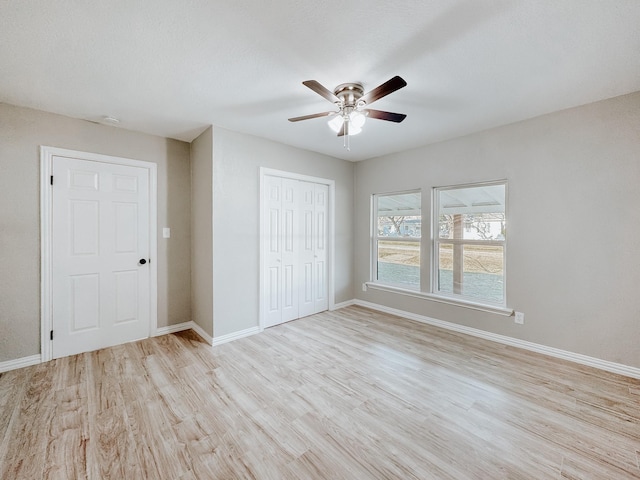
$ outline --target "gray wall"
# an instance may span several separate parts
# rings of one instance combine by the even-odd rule
[[[40,293],[39,176],[40,146],[43,145],[150,161],[158,164],[158,228],[171,227],[171,239],[158,238],[158,327],[165,326],[191,320],[190,293],[190,189],[189,144],[182,142],[106,126],[34,110],[0,104],[0,362],[38,354],[40,350]]]
[[[209,335],[213,336],[213,206],[213,129],[210,127],[191,143],[191,193],[192,197],[191,222],[192,239],[191,250],[192,256],[191,260],[192,304],[193,321],[205,330]]]
[[[421,188],[429,213],[431,187],[507,178],[508,182],[507,302],[509,307],[525,313],[525,325],[516,325],[510,318],[386,292],[355,289],[357,298],[427,316],[635,367],[640,367],[640,320],[640,249],[637,242],[640,237],[640,133],[640,96],[639,92],[402,153],[361,162],[356,165],[355,242],[355,285],[369,280],[370,196],[374,193]]]
[[[158,238],[158,327],[181,323],[193,319],[208,332],[218,337],[258,325],[259,166],[336,180],[336,303],[357,298],[416,313],[640,368],[640,334],[638,286],[640,282],[639,216],[640,194],[640,92],[413,150],[355,164],[219,128],[209,129],[191,145],[176,141],[0,103],[0,362],[39,353],[40,331],[39,146],[45,145],[144,160],[158,163],[158,227],[172,227],[172,239]],[[379,291],[362,292],[358,286],[369,279],[369,250],[370,194],[422,187],[428,212],[431,187],[504,178],[509,182],[507,273],[507,305],[526,314],[525,326],[516,326],[511,318]],[[195,283],[192,300],[191,277]]]
[[[339,303],[353,298],[353,199],[354,163],[333,158],[273,142],[267,140],[214,127],[214,224],[213,228],[214,314],[214,333],[216,337],[257,326],[259,319],[259,179],[259,167],[264,167],[335,180],[336,217],[335,222],[335,302]]]

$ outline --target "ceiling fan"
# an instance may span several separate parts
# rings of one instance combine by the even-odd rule
[[[348,137],[360,133],[367,117],[371,118],[399,123],[405,119],[407,115],[365,108],[372,103],[406,86],[406,81],[398,76],[396,76],[369,92],[365,93],[363,87],[360,83],[347,83],[339,85],[332,92],[315,80],[309,80],[301,83],[336,105],[338,110],[319,113],[297,117],[289,118],[290,123],[321,117],[329,117],[328,125],[340,136]]]

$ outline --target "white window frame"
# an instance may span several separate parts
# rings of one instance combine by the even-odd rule
[[[372,195],[371,206],[371,263],[370,280],[372,284],[385,286],[405,288],[411,291],[419,292],[421,289],[421,276],[423,263],[422,260],[422,254],[419,269],[419,276],[418,285],[414,287],[408,285],[381,281],[378,280],[378,243],[380,240],[392,242],[412,242],[417,243],[419,251],[422,253],[422,245],[424,230],[424,216],[422,213],[422,189],[410,189],[412,190],[384,193],[377,193]],[[397,195],[411,194],[419,192],[421,200],[421,237],[379,237],[377,225],[378,219],[378,198]]]
[[[506,180],[497,180],[488,182],[464,184],[441,187],[434,187],[432,191],[432,229],[431,274],[430,278],[431,288],[431,295],[456,301],[467,302],[472,302],[477,304],[498,307],[506,307],[507,303],[507,267],[506,263],[507,257],[507,234],[504,240],[478,240],[456,239],[444,239],[440,240],[439,232],[440,192],[450,190],[498,185],[504,185],[505,189],[505,220],[508,228],[508,185]],[[502,246],[503,250],[503,293],[501,302],[493,302],[490,300],[467,296],[455,293],[448,294],[439,291],[438,275],[439,269],[439,251],[440,243],[459,245],[473,245]]]

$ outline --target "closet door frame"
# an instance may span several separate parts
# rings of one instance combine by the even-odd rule
[[[259,207],[260,215],[259,282],[259,326],[261,331],[266,327],[265,308],[266,301],[264,297],[265,281],[264,277],[267,262],[266,241],[268,217],[264,203],[264,199],[266,187],[265,177],[270,176],[319,184],[328,185],[328,207],[327,230],[328,253],[327,264],[327,289],[329,310],[334,310],[335,306],[334,268],[335,248],[335,181],[333,180],[262,167],[260,167],[260,190],[259,195],[260,203]]]

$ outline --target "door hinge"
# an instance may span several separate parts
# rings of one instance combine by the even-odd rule
[[[50,178],[50,185],[53,185],[53,175],[51,175]]]
[[[51,330],[50,333],[50,340],[53,340],[53,330]]]

